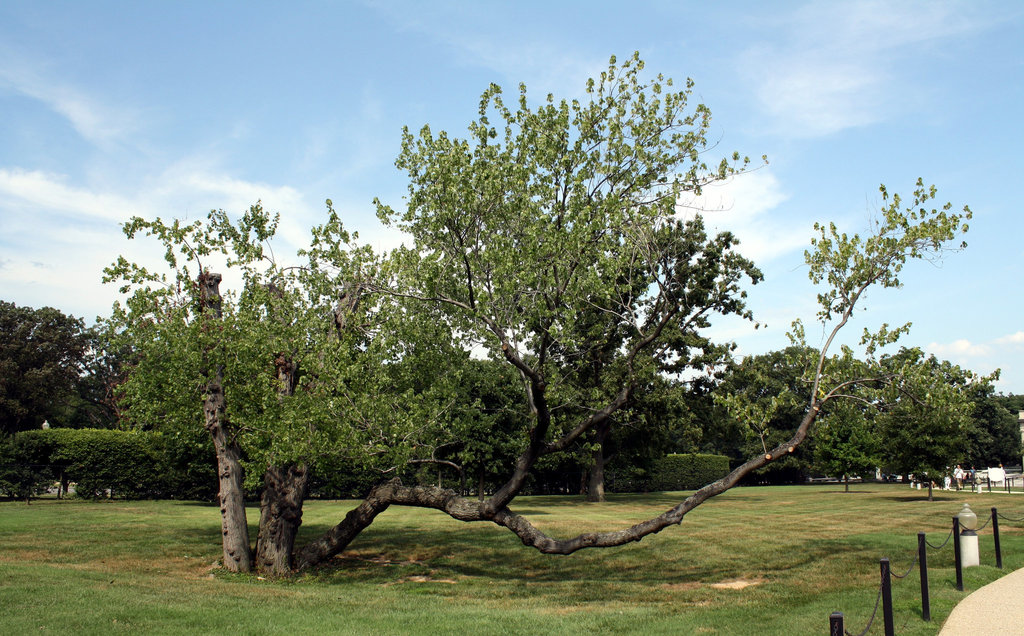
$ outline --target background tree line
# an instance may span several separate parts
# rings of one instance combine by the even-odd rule
[[[25,497],[61,481],[79,482],[81,497],[113,490],[116,496],[212,499],[216,496],[212,442],[203,435],[156,435],[139,447],[140,437],[106,437],[103,446],[63,451],[65,458],[81,454],[72,471],[67,460],[51,459],[55,442],[46,443],[39,433],[14,439],[18,431],[38,431],[43,421],[58,429],[125,429],[127,422],[119,420],[115,389],[123,374],[124,356],[114,355],[102,332],[52,308],[34,309],[0,301],[0,319],[3,323],[2,394],[4,434],[0,490],[5,496]],[[587,494],[598,484],[610,493],[655,489],[664,478],[654,469],[659,458],[672,453],[701,453],[727,456],[734,467],[761,448],[760,436],[743,425],[714,401],[714,394],[752,392],[769,397],[800,387],[800,367],[789,363],[795,352],[783,350],[752,356],[725,365],[715,374],[684,382],[658,375],[619,427],[598,446],[582,443],[561,461],[538,467],[524,490],[536,494]],[[825,414],[816,436],[798,451],[748,477],[749,483],[802,483],[812,476],[872,478],[878,468],[884,473],[941,475],[947,466],[1016,466],[1022,462],[1017,412],[1024,408],[1024,396],[996,394],[991,381],[971,386],[969,427],[958,433],[941,418],[902,418],[843,403]],[[517,379],[503,364],[469,357],[459,372],[462,410],[451,429],[432,442],[434,462],[408,464],[401,474],[416,483],[436,483],[482,497],[498,486],[500,477],[515,460]],[[379,478],[379,471],[322,470],[311,475],[309,496],[329,498],[359,497]],[[766,426],[769,445],[790,435],[800,422],[800,404],[792,403],[779,410]],[[968,387],[963,373],[947,362],[928,359],[947,373],[950,382]],[[603,481],[595,481],[595,454],[601,453]],[[155,428],[141,423],[128,428],[146,431]],[[187,421],[171,430],[190,431]],[[142,467],[162,466],[145,476]],[[920,449],[918,439],[930,440]]]

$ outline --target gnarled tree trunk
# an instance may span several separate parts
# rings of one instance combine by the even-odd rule
[[[264,476],[264,489],[261,501],[261,512],[257,545],[256,560],[258,570],[269,574],[282,575],[290,573],[293,563],[293,553],[296,534],[301,523],[303,502],[307,492],[309,472],[305,465],[294,465],[286,467],[269,466]]]
[[[243,485],[244,473],[241,463],[241,451],[233,437],[229,421],[226,415],[226,404],[223,388],[223,368],[217,367],[205,369],[207,380],[203,407],[205,427],[210,434],[214,444],[218,467],[219,492],[218,496],[222,521],[223,566],[227,569],[234,572],[246,572],[252,570],[252,558],[246,516]],[[221,298],[219,292],[220,275],[203,271],[198,278],[203,311],[211,314],[216,318],[221,318]]]

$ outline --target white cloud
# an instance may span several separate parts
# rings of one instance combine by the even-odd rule
[[[1024,331],[1019,331],[1015,333],[995,339],[995,344],[1024,344]]]
[[[927,345],[926,349],[938,357],[971,358],[983,357],[991,354],[991,348],[984,344],[973,343],[966,339],[959,339],[951,343],[944,344],[933,342]]]
[[[152,240],[126,241],[119,224],[132,216],[193,219],[204,218],[209,209],[222,208],[234,217],[261,199],[266,209],[282,214],[277,238],[273,246],[277,257],[288,263],[298,248],[309,244],[308,228],[317,221],[320,210],[308,205],[294,187],[247,181],[221,173],[210,167],[182,163],[135,186],[133,190],[107,191],[93,189],[88,185],[71,185],[66,177],[39,171],[0,168],[0,228],[4,244],[4,257],[0,273],[0,296],[21,304],[35,306],[50,304],[87,318],[106,313],[117,294],[113,286],[100,285],[102,270],[120,254],[146,264],[159,264],[159,246]]]
[[[33,208],[41,208],[48,211],[77,215],[96,219],[120,221],[126,219],[134,205],[130,200],[120,195],[107,193],[95,193],[87,189],[67,185],[63,176],[37,171],[29,171],[18,169],[9,170],[0,168],[0,198],[16,199],[21,204]]]
[[[689,196],[679,201],[680,212],[685,215],[697,210],[701,212],[710,230],[731,231],[741,240],[739,251],[756,263],[764,263],[780,256],[805,247],[809,243],[810,227],[781,219],[774,211],[789,198],[771,171],[765,168],[731,178],[724,182],[705,187],[699,197]]]

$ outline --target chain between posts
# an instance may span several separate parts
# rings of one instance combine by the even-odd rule
[[[863,631],[858,634],[853,634],[848,630],[844,629],[845,636],[865,636],[870,629],[876,616],[882,596],[882,587],[880,583],[874,609],[866,627],[865,627]]]
[[[898,579],[903,579],[907,577],[910,573],[917,565],[919,560],[919,556],[915,556],[914,561],[908,570],[902,575],[897,574],[890,572],[891,576],[892,576]]]
[[[926,541],[927,546],[931,548],[936,550],[940,550],[945,547],[948,543],[952,536],[952,531],[951,529],[942,545],[936,546]]]
[[[942,544],[935,545],[927,541],[924,533],[918,533],[918,553],[910,567],[902,574],[895,574],[889,568],[889,559],[882,559],[882,580],[879,587],[875,605],[867,625],[859,634],[854,634],[843,627],[843,615],[837,611],[830,618],[833,636],[841,629],[844,636],[865,636],[870,630],[877,615],[878,609],[884,597],[885,633],[888,635],[893,633],[891,600],[889,591],[892,578],[905,579],[919,564],[921,568],[922,602],[922,618],[926,621],[930,620],[930,607],[929,607],[926,558],[926,546],[935,550],[942,550],[955,535],[959,537],[960,526],[958,517],[953,517],[953,526]],[[1024,522],[1024,518],[1016,519],[998,512],[997,508],[993,507],[991,516],[975,530],[983,530],[991,523],[996,544],[997,567],[1002,567],[999,545],[998,522],[999,518],[1015,523]],[[959,541],[955,542],[957,583],[956,587],[959,591],[963,591],[961,575]]]

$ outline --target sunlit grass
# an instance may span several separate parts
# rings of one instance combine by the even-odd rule
[[[905,573],[916,557],[917,531],[925,531],[934,545],[944,541],[961,502],[969,500],[983,523],[993,504],[1009,517],[1024,518],[1024,496],[936,493],[936,502],[925,501],[924,493],[896,485],[864,485],[848,495],[833,487],[738,488],[692,511],[682,523],[632,545],[565,556],[540,555],[501,527],[457,522],[436,511],[391,507],[330,566],[286,580],[262,580],[253,575],[227,575],[214,566],[220,555],[218,511],[214,506],[177,502],[45,502],[0,504],[0,633],[45,632],[95,634],[129,631],[149,633],[470,633],[475,634],[544,633],[826,634],[829,612],[844,611],[850,631],[863,629],[875,603],[881,557],[890,557],[894,573]],[[606,504],[590,504],[573,497],[525,497],[514,506],[548,533],[565,536],[584,530],[620,528],[668,508],[679,500],[677,494],[615,495]],[[963,593],[955,592],[952,545],[929,553],[933,622],[921,621],[917,570],[893,586],[898,634],[933,634]],[[354,502],[311,502],[307,505],[300,544],[339,521]],[[989,527],[981,532],[981,566],[965,571],[968,592],[998,577]],[[1024,523],[1001,522],[1005,571],[1024,566]]]

